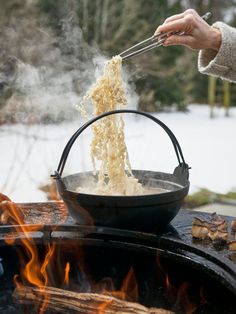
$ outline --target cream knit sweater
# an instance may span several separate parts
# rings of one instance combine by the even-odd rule
[[[236,29],[229,26],[221,22],[217,22],[213,24],[213,27],[217,28],[221,31],[222,35],[222,42],[219,50],[216,55],[216,52],[210,49],[206,50],[202,50],[199,52],[198,63],[198,68],[201,73],[220,77],[229,81],[236,82]]]

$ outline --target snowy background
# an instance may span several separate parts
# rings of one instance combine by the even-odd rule
[[[223,108],[215,108],[215,119],[209,119],[209,106],[191,105],[187,113],[159,113],[154,115],[168,125],[176,136],[182,148],[186,161],[192,168],[190,172],[191,193],[199,188],[205,187],[216,192],[226,192],[236,189],[236,108],[230,109],[230,117],[225,117]],[[38,186],[50,183],[50,176],[57,167],[63,148],[73,133],[80,127],[83,121],[49,125],[0,125],[0,145],[1,149],[0,170],[0,191],[10,197],[16,202],[45,201],[46,197]],[[147,118],[128,114],[125,116],[126,126],[126,141],[133,169],[142,169],[172,172],[177,165],[177,160],[171,143],[165,132],[157,125]],[[63,175],[92,169],[91,161],[89,156],[90,130],[86,130],[75,144],[68,159],[65,171]]]

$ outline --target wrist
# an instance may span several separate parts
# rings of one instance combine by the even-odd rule
[[[217,52],[219,51],[221,44],[222,40],[222,36],[221,32],[218,28],[212,27],[211,26],[212,31],[211,29],[211,35],[210,48]]]

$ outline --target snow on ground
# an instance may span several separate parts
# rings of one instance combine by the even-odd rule
[[[168,125],[176,136],[182,148],[186,162],[192,167],[190,171],[191,193],[202,186],[217,192],[226,192],[236,188],[236,108],[231,109],[229,117],[225,117],[223,109],[215,108],[215,119],[209,119],[209,106],[191,105],[188,113],[160,113],[154,115]],[[5,193],[17,202],[42,201],[46,200],[44,193],[37,188],[41,185],[50,182],[50,176],[57,167],[63,148],[71,136],[81,124],[81,121],[75,122],[49,126],[41,125],[14,125],[8,126],[4,125],[0,127],[0,192]],[[133,169],[147,169],[168,172],[172,172],[177,165],[177,160],[171,142],[164,131],[152,121],[144,117],[126,114],[126,141]],[[89,154],[90,130],[86,131],[76,142],[68,159],[64,174],[68,174],[92,169]]]

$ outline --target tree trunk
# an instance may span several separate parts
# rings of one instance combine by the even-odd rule
[[[101,22],[101,34],[103,40],[106,34],[108,19],[108,0],[104,0],[103,3],[102,15]]]
[[[212,76],[209,76],[208,81],[208,103],[210,106],[210,118],[212,118],[214,117],[214,113],[213,111],[215,103],[216,89],[216,78]]]
[[[230,88],[231,86],[229,81],[224,80],[223,83],[223,103],[225,110],[225,116],[228,117],[229,115],[229,110],[231,101],[231,97]]]

